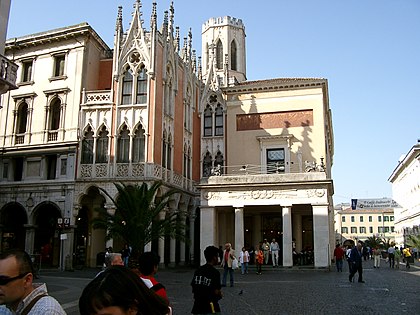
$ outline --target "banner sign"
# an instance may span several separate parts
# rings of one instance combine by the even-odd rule
[[[351,206],[352,210],[371,209],[377,209],[379,210],[384,209],[401,208],[401,207],[397,202],[390,198],[383,198],[379,199],[351,199]]]

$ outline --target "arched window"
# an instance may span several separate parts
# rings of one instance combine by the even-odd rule
[[[105,126],[103,126],[100,132],[99,132],[96,144],[96,163],[107,163],[108,161],[108,131],[107,131]]]
[[[231,69],[233,70],[237,70],[237,51],[236,42],[233,40],[231,43]]]
[[[28,106],[26,102],[23,103],[19,105],[17,116],[17,128],[16,133],[18,134],[22,134],[26,132],[27,122]]]
[[[191,170],[192,161],[191,150],[191,146],[189,146],[188,149],[188,154],[187,152],[188,157],[187,172],[187,178],[190,179],[191,179],[192,175],[191,177],[192,168]]]
[[[221,40],[219,39],[216,45],[216,68],[219,69],[223,69],[223,46]]]
[[[94,134],[91,127],[88,127],[84,135],[82,142],[82,146],[81,163],[84,164],[92,164],[93,162],[93,154],[94,140],[93,136]]]
[[[120,163],[128,163],[129,161],[129,150],[130,142],[129,131],[126,125],[124,125],[124,126],[121,130],[119,136],[117,140],[117,162]]]
[[[146,67],[142,66],[140,71],[138,74],[137,80],[136,99],[136,103],[139,104],[145,104],[147,101],[147,74]]]
[[[210,105],[207,105],[207,106],[204,112],[204,136],[212,136],[212,111]]]
[[[133,77],[129,70],[127,70],[124,75],[122,82],[122,93],[121,104],[125,105],[127,104],[131,104],[132,102],[132,93],[133,81]]]
[[[215,135],[218,136],[222,136],[223,134],[224,125],[223,112],[222,106],[219,104],[218,104],[215,111]]]
[[[220,174],[223,174],[224,159],[222,153],[219,151],[218,151],[215,158],[214,164],[214,168],[220,170]]]
[[[145,161],[145,131],[140,124],[134,135],[133,142],[132,162],[134,163],[143,162]]]
[[[212,157],[209,152],[207,152],[203,160],[203,177],[209,177],[211,175],[212,163]]]
[[[166,132],[165,130],[163,134],[162,145],[162,167],[166,167],[166,163],[167,163],[166,159],[167,155],[166,156],[167,149],[167,145]]]
[[[50,107],[50,130],[58,130],[60,125],[60,120],[61,106],[61,102],[59,99],[55,99],[52,103]]]
[[[171,145],[172,141],[172,137],[170,133],[168,137],[167,150],[167,164],[166,168],[170,170],[171,168],[172,156],[172,147]]]

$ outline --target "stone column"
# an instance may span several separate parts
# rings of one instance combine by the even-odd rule
[[[25,231],[25,251],[30,254],[33,254],[34,252],[34,246],[35,230],[36,226],[27,224],[24,225]]]
[[[170,256],[169,254],[170,260],[169,264],[172,268],[173,267],[176,265],[176,239],[171,237],[170,242]],[[171,212],[176,211],[172,209]]]
[[[195,223],[196,217],[195,213],[192,213],[190,216],[190,231],[189,235],[190,243],[189,249],[190,248],[189,258],[189,262],[190,264],[194,263],[195,255],[199,255],[199,253],[195,253],[194,251],[195,245],[194,236],[195,238]]]
[[[330,258],[329,251],[330,253],[329,234],[328,205],[313,205],[313,227],[314,249],[314,267],[329,267]]]
[[[202,265],[206,263],[203,252],[207,246],[212,245],[217,247],[216,240],[216,210],[212,207],[201,207],[200,209],[201,213],[200,218],[200,258],[200,264]]]
[[[239,207],[235,208],[235,244],[233,244],[235,250],[236,256],[239,253],[244,245],[244,212],[243,207]]]
[[[282,211],[283,231],[283,242],[282,246],[283,254],[283,266],[288,267],[292,267],[293,265],[292,246],[292,229],[291,210],[291,206],[285,206],[287,207],[282,207]]]

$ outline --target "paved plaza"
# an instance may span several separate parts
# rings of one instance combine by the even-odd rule
[[[403,264],[399,269],[390,269],[382,259],[380,269],[373,269],[373,260],[364,262],[364,279],[366,283],[349,283],[347,267],[341,274],[334,271],[285,269],[266,266],[262,275],[257,275],[254,271],[242,276],[239,270],[235,271],[235,286],[223,288],[223,298],[220,302],[223,314],[352,314],[420,314],[420,264],[412,266],[410,270],[406,270]],[[40,281],[47,283],[50,294],[58,299],[69,315],[78,313],[77,303],[82,289],[95,275],[97,270],[86,270],[70,272],[60,272],[55,270],[41,271]],[[186,268],[159,270],[157,277],[166,287],[175,314],[190,314],[192,303],[192,297],[190,283],[194,270]]]

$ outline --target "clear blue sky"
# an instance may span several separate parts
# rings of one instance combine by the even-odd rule
[[[175,25],[180,26],[181,37],[186,36],[191,26],[193,34],[193,46],[201,56],[201,26],[208,18],[228,15],[244,20],[247,37],[247,76],[249,80],[266,79],[282,77],[320,77],[328,79],[330,103],[333,115],[335,146],[333,173],[335,191],[334,203],[349,202],[351,198],[373,198],[392,197],[391,184],[387,181],[398,162],[400,156],[407,153],[420,136],[420,0],[356,0],[352,1],[322,0],[272,0],[262,1],[240,0],[215,0],[211,1],[175,0]],[[123,5],[123,20],[126,30],[131,19],[133,0],[103,0],[43,1],[12,0],[7,38],[20,36],[85,22],[89,23],[111,48],[118,6]],[[143,0],[143,19],[148,30],[149,26],[152,0]],[[163,12],[169,8],[170,0],[157,0],[159,26],[163,20]]]

